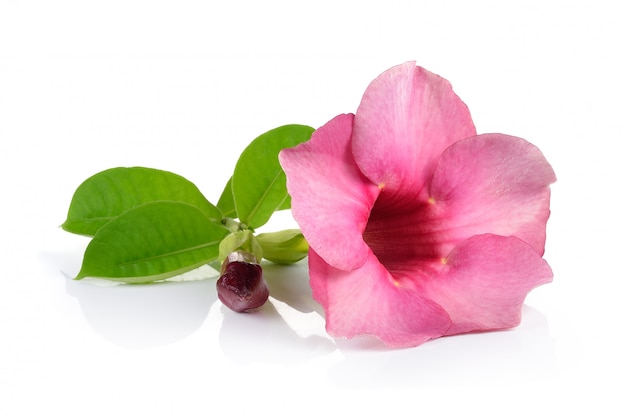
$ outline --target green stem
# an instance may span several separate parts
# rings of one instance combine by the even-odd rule
[[[222,224],[232,233],[239,232],[237,231],[249,230],[249,229],[247,225],[236,220],[232,218],[223,218],[222,220]]]

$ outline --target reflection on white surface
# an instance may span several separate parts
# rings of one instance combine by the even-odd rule
[[[331,353],[337,349],[335,343],[326,334],[324,328],[324,320],[321,308],[311,297],[311,291],[308,285],[308,275],[305,262],[294,266],[265,265],[264,272],[270,291],[270,300],[258,311],[251,313],[235,313],[220,305],[222,320],[219,338],[219,342],[224,354],[240,365],[259,362],[267,364],[296,364]]]
[[[351,341],[338,341],[338,346],[345,355],[344,359],[333,367],[330,372],[330,379],[340,387],[362,387],[385,388],[448,386],[452,384],[456,386],[470,386],[481,385],[494,386],[556,378],[555,354],[554,341],[550,334],[546,317],[538,311],[528,306],[524,306],[522,325],[512,330],[460,335],[442,338],[427,342],[418,348],[389,351],[375,341],[364,338],[358,338]],[[362,365],[369,365],[366,369]]]
[[[170,344],[189,336],[199,329],[212,311],[211,321],[217,318],[220,323],[219,343],[225,355],[240,364],[256,362],[269,363],[296,363],[337,350],[335,344],[325,333],[323,313],[320,306],[312,299],[308,281],[306,262],[293,266],[264,265],[264,273],[270,289],[270,300],[261,308],[249,313],[236,313],[223,306],[217,297],[214,272],[209,269],[193,271],[185,277],[176,277],[177,281],[140,285],[119,285],[110,281],[91,279],[76,281],[65,275],[65,287],[68,294],[77,300],[87,322],[101,336],[114,344],[131,349],[141,349]]]
[[[66,279],[66,289],[68,294],[77,299],[86,319],[93,329],[106,339],[121,346],[133,349],[145,348],[173,343],[191,334],[201,326],[207,315],[211,306],[217,299],[214,283],[208,280],[139,285],[98,286],[93,283]]]
[[[206,323],[211,324],[209,340],[216,339],[223,355],[241,367],[253,365],[297,365],[331,356],[337,359],[328,370],[328,379],[338,386],[371,388],[446,385],[451,380],[457,385],[495,385],[499,383],[551,378],[556,374],[554,345],[545,315],[532,307],[524,306],[522,325],[511,330],[454,336],[433,340],[417,348],[390,350],[373,337],[359,337],[351,340],[333,339],[326,334],[322,308],[312,299],[306,265],[304,261],[294,266],[264,265],[264,273],[270,289],[270,299],[261,309],[248,313],[236,313],[223,306],[217,298],[214,278],[209,271],[190,273],[191,280],[145,285],[102,286],[95,281],[75,281],[66,277],[66,292],[78,301],[88,324],[100,335],[114,344],[131,349],[143,349],[171,344],[192,335]]]
[[[488,390],[515,399],[517,392],[541,386],[551,388],[563,382],[551,328],[557,320],[532,307],[524,306],[522,324],[517,328],[505,331],[447,337],[428,342],[417,348],[390,350],[374,338],[362,337],[350,340],[334,339],[327,335],[322,308],[311,297],[306,260],[292,266],[264,265],[264,273],[270,289],[270,300],[260,309],[251,313],[235,313],[224,307],[217,298],[215,287],[216,276],[210,270],[188,273],[189,281],[127,286],[88,280],[75,281],[70,278],[80,265],[84,243],[38,254],[45,274],[42,278],[55,298],[47,313],[52,316],[48,324],[27,331],[28,340],[12,352],[22,357],[21,365],[12,376],[11,398],[27,406],[27,396],[36,382],[36,393],[47,395],[47,403],[66,406],[69,400],[67,388],[72,388],[71,398],[81,400],[75,411],[87,406],[103,407],[107,417],[117,416],[129,406],[136,406],[133,415],[159,417],[165,398],[155,404],[155,395],[167,388],[186,418],[211,408],[211,399],[236,403],[240,401],[239,393],[223,392],[260,379],[264,385],[256,384],[251,406],[271,400],[284,392],[290,393],[291,410],[298,411],[309,403],[311,394],[324,394],[340,403],[344,408],[370,400],[362,396],[369,391],[388,395],[390,400],[404,400],[411,405],[430,405],[437,412],[450,394],[470,400]],[[109,395],[112,387],[117,388],[117,405],[103,406],[103,394]],[[48,391],[62,376],[66,386]],[[435,400],[430,400],[440,389],[444,392]],[[26,357],[23,350],[36,347]],[[400,411],[409,407],[393,403]]]

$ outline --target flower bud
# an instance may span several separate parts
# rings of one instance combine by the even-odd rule
[[[256,263],[256,258],[248,252],[233,252],[226,259],[222,267],[221,275],[216,284],[218,296],[221,302],[234,311],[239,312],[245,312],[262,306],[267,300],[269,296],[269,291],[262,273],[262,268],[260,264]]]

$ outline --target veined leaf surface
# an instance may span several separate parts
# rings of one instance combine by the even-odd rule
[[[269,131],[256,138],[242,153],[236,165],[232,180],[232,191],[237,214],[240,221],[252,228],[257,228],[265,224],[277,209],[288,208],[289,204],[285,174],[278,160],[278,154],[282,149],[294,146],[309,139],[315,129],[302,125],[286,125]]]
[[[88,236],[92,236],[104,225],[127,210],[152,201],[173,201],[186,203],[195,207],[203,213],[214,222],[220,222],[222,217],[221,211],[209,202],[192,182],[179,175],[165,171],[141,167],[119,167],[100,172],[87,179],[78,187],[73,196],[68,213],[67,220],[63,223],[62,228],[69,232]]]
[[[100,228],[86,249],[82,267],[76,279],[88,277],[99,277],[127,283],[142,283],[158,281],[199,267],[216,259],[219,253],[219,243],[230,232],[220,224],[212,222],[204,213],[194,206],[180,202],[164,201],[157,201],[141,205],[125,212]]]

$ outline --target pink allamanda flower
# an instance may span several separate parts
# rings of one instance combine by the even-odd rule
[[[355,114],[339,115],[315,131],[309,141],[281,152],[279,158],[287,176],[287,186],[292,199],[292,212],[310,246],[308,264],[313,297],[324,307],[327,330],[331,336],[349,338],[359,335],[374,335],[390,347],[411,347],[440,336],[510,328],[520,324],[522,304],[529,291],[552,280],[553,274],[543,257],[550,200],[549,185],[556,180],[553,170],[537,147],[520,138],[502,134],[477,134],[468,108],[453,91],[447,80],[409,62],[392,68],[382,74],[369,85]]]

